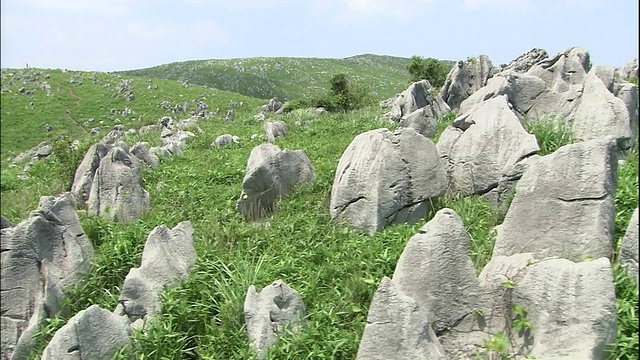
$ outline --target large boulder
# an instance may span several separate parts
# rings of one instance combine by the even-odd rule
[[[125,222],[138,219],[150,206],[148,193],[143,189],[141,173],[142,162],[134,156],[120,147],[114,146],[101,161],[95,174],[88,201],[88,214],[94,216],[103,216],[111,220]]]
[[[612,271],[608,258],[576,263],[563,259],[551,258],[537,259],[530,253],[494,257],[477,278],[469,256],[469,237],[465,230],[461,219],[453,210],[443,209],[410,240],[399,260],[392,280],[384,277],[371,304],[357,359],[470,359],[478,356],[491,358],[500,352],[489,347],[488,340],[495,336],[506,340],[504,351],[519,359],[528,356],[547,359],[571,358],[580,359],[605,359],[610,346],[616,339],[616,302]],[[522,326],[528,322],[528,327],[517,328],[516,321]]]
[[[138,142],[131,148],[130,152],[137,158],[145,163],[152,168],[157,168],[159,165],[159,158],[154,154],[150,153],[148,145],[146,142]]]
[[[611,138],[602,140],[595,140],[563,146],[550,155],[541,157],[529,166],[516,186],[516,193],[503,223],[498,226],[493,256],[508,255],[526,252],[534,253],[537,258],[556,256],[574,261],[580,261],[586,258],[611,257],[615,222],[614,196],[616,187],[617,171],[616,144]]]
[[[440,95],[448,106],[452,109],[458,109],[461,103],[473,93],[486,85],[488,80],[491,76],[493,66],[488,56],[481,55],[476,57],[470,58],[465,61],[458,61],[452,68],[448,74],[441,90]]]
[[[292,190],[294,186],[315,180],[315,173],[310,161],[303,150],[282,150],[276,145],[269,143],[264,143],[254,148],[249,157],[242,186],[242,191],[236,204],[236,209],[244,216],[245,220],[257,220],[271,213],[276,202]]]
[[[40,325],[44,319],[55,315],[58,310],[64,291],[76,283],[88,269],[93,255],[93,248],[85,234],[76,215],[76,204],[72,194],[66,193],[58,197],[41,197],[38,209],[32,212],[28,218],[14,227],[1,230],[2,269],[1,311],[2,315],[2,359],[24,359],[37,344],[33,337],[39,330]]]
[[[518,118],[510,108],[505,95],[492,98],[479,104],[469,112],[460,116],[441,134],[437,146],[438,152],[446,162],[451,191],[467,195],[486,193],[497,187],[500,180],[505,172],[513,169],[516,164],[526,158],[538,152],[539,148],[535,136],[526,132]]]
[[[188,277],[190,271],[196,260],[192,224],[188,221],[182,221],[171,230],[163,225],[154,228],[149,235],[143,251],[140,267],[131,269],[125,279],[114,314],[127,317],[134,325],[147,322],[150,317],[160,312],[160,293],[165,286],[171,285],[181,279]]]
[[[523,73],[527,72],[530,68],[542,61],[548,58],[548,54],[546,50],[538,48],[533,48],[533,49],[519,56],[513,60],[507,65],[500,70],[519,73]]]
[[[255,348],[259,359],[264,358],[268,349],[276,343],[277,337],[289,332],[296,333],[304,324],[306,313],[304,304],[300,295],[281,280],[277,280],[258,292],[253,284],[248,289],[244,304],[244,315],[248,336],[251,346]]]
[[[599,139],[610,136],[616,138],[618,143],[618,147],[624,150],[630,148],[634,135],[634,131],[629,113],[624,101],[610,92],[595,71],[590,71],[585,80],[581,99],[575,111],[572,131],[577,138],[584,141],[595,139]]]
[[[511,71],[504,71],[488,80],[487,85],[475,92],[461,103],[459,111],[460,114],[465,114],[484,101],[502,95],[506,95],[509,102],[513,107],[514,112],[521,118],[524,118],[534,106],[538,100],[545,98],[548,91],[546,83],[543,80],[536,76],[524,73],[518,73]]]
[[[401,128],[392,133],[387,129],[372,130],[356,136],[341,157],[336,171],[331,195],[330,212],[332,219],[345,222],[367,233],[372,234],[393,223],[417,222],[426,216],[430,207],[430,200],[444,194],[447,187],[447,179],[445,170],[435,146],[432,141],[408,128]]]
[[[635,278],[637,284],[638,282],[639,256],[639,219],[638,208],[636,208],[633,213],[625,234],[620,245],[619,262],[626,267],[631,278]]]
[[[385,360],[389,359],[402,360],[442,360],[447,359],[444,349],[437,339],[435,334],[429,323],[429,319],[421,309],[420,305],[412,298],[403,294],[390,278],[384,277],[374,295],[370,306],[364,331],[359,345],[356,360]]]
[[[121,317],[101,308],[97,305],[93,305],[88,308],[79,312],[57,331],[43,352],[42,360],[80,360],[84,359],[109,360],[122,348],[130,344],[130,326],[126,318]]]
[[[89,198],[95,174],[100,164],[101,159],[105,157],[111,147],[112,146],[99,142],[89,148],[82,161],[76,170],[73,183],[71,189],[71,193],[74,195],[79,207],[85,206]]]
[[[263,128],[265,132],[266,136],[268,142],[274,142],[276,138],[281,137],[286,137],[288,134],[285,123],[282,121],[270,121],[264,123]]]
[[[418,110],[422,110],[421,114],[431,119],[435,119],[440,116],[450,111],[449,107],[438,94],[437,95],[428,80],[421,80],[410,85],[406,90],[401,93],[393,100],[392,107],[390,114],[390,119],[394,121],[399,121],[408,117],[413,114]]]
[[[639,75],[638,57],[632,59],[628,62],[624,64],[621,68],[616,71],[617,75],[623,80],[629,80],[634,77],[638,79]]]

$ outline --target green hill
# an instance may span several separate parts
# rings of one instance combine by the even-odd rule
[[[409,75],[406,68],[411,59],[399,57],[367,54],[340,59],[322,58],[264,57],[229,59],[195,60],[168,64],[142,69],[118,72],[122,74],[134,75],[182,81],[187,80],[191,83],[203,85],[234,92],[257,98],[268,99],[274,96],[279,98],[292,100],[307,95],[316,95],[330,87],[328,81],[334,74],[344,73],[354,80],[366,85],[378,100],[388,98],[403,90],[408,84]],[[443,61],[448,69],[454,62]]]
[[[242,102],[247,105],[235,111],[240,115],[249,116],[249,109],[265,102],[257,99],[220,90],[195,85],[185,86],[175,81],[159,79],[148,79],[137,76],[90,72],[29,68],[31,69],[2,69],[1,110],[1,152],[3,157],[15,155],[20,152],[32,148],[40,142],[57,136],[64,132],[76,139],[88,138],[91,129],[98,127],[102,129],[99,135],[104,135],[118,123],[124,124],[125,129],[139,127],[146,124],[154,123],[164,115],[189,117],[182,113],[175,114],[162,105],[182,105],[188,102],[188,112],[195,109],[198,100],[204,100],[211,111],[220,108],[220,117],[224,116],[230,102]],[[51,87],[50,96],[42,86],[45,81]],[[49,133],[45,132],[44,127],[47,123],[54,129]],[[133,100],[126,99],[129,90],[133,92]],[[123,115],[125,109],[130,108],[131,113]]]

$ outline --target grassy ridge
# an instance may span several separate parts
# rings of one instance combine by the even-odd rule
[[[264,101],[216,89],[193,85],[187,87],[175,81],[156,79],[152,80],[134,76],[125,76],[96,72],[67,71],[31,68],[33,69],[2,69],[1,120],[1,149],[3,157],[11,156],[31,148],[40,142],[59,135],[64,131],[75,139],[85,139],[89,137],[89,131],[95,127],[102,127],[101,135],[105,135],[119,121],[127,128],[153,123],[165,115],[176,116],[159,105],[164,101],[168,101],[171,105],[183,105],[185,101],[189,102],[188,109],[195,110],[196,103],[191,101],[204,99],[210,110],[221,109],[219,117],[225,116],[230,101],[244,101],[246,108],[236,110],[241,116],[250,116],[244,109],[253,110]],[[129,80],[134,96],[133,101],[125,101],[125,93],[117,93],[123,80]],[[133,111],[130,115],[112,114],[112,109],[122,111],[128,107]],[[51,87],[52,92],[50,96],[39,86],[46,81]],[[44,132],[44,124],[49,124],[54,128],[51,133]],[[34,91],[33,95],[26,95],[20,92],[21,88]],[[93,122],[85,126],[84,122],[92,118]],[[148,89],[149,84],[158,88]]]
[[[316,96],[329,88],[328,79],[337,74],[344,73],[356,81],[368,86],[377,100],[388,98],[405,89],[410,75],[406,68],[410,62],[410,58],[365,54],[342,59],[316,58],[263,57],[219,60],[196,60],[167,64],[149,68],[126,71],[119,73],[156,78],[179,80],[188,80],[193,83],[230,91],[257,98],[268,99],[276,95],[279,99],[298,99],[304,96]],[[447,69],[454,63],[450,61],[443,61]]]

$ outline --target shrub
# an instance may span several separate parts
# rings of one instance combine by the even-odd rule
[[[434,58],[424,58],[414,55],[411,59],[411,63],[407,66],[410,76],[410,82],[416,82],[425,79],[435,88],[439,88],[443,86],[445,82],[447,74],[447,70],[444,65]]]

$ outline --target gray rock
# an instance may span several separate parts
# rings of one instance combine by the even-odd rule
[[[215,139],[211,145],[211,147],[222,147],[233,144],[237,144],[239,140],[238,136],[234,136],[230,134],[224,134],[219,136]]]
[[[595,139],[600,139],[610,136],[616,138],[619,147],[624,150],[630,148],[635,135],[627,107],[623,100],[618,98],[609,91],[594,71],[591,71],[588,75],[585,80],[582,97],[576,109],[572,129],[575,136],[584,141]]]
[[[273,112],[275,112],[274,113],[278,111],[282,108],[282,104],[278,101],[277,97],[276,97],[269,99],[268,110],[268,111]]]
[[[412,298],[403,294],[390,278],[384,277],[374,295],[370,306],[364,331],[360,342],[356,360],[372,360],[376,359],[383,360],[391,359],[400,360],[443,360],[447,358],[443,349],[429,323],[429,319],[421,309],[418,303]]]
[[[424,113],[433,118],[443,115],[451,110],[441,97],[435,93],[435,91],[431,85],[427,80],[421,80],[410,85],[407,89],[397,96],[393,102],[390,115],[390,119],[394,121],[398,121],[402,118],[406,117],[413,113],[419,109],[424,109]]]
[[[89,267],[93,254],[93,247],[84,233],[75,212],[75,202],[70,192],[57,197],[41,197],[38,209],[31,212],[30,216],[15,227],[1,230],[2,264],[2,280],[1,303],[2,323],[1,350],[3,359],[24,359],[37,344],[33,336],[40,330],[39,326],[44,319],[57,314],[64,291],[70,288]]]
[[[503,317],[504,310],[499,310],[505,302],[505,290],[501,283],[510,278],[516,286],[509,292],[509,302],[513,305],[519,305],[527,311],[527,318],[533,326],[529,336],[520,337],[514,334],[517,346],[527,349],[528,354],[538,359],[606,359],[610,357],[607,351],[616,338],[616,301],[612,270],[608,259],[602,258],[596,260],[577,263],[564,259],[547,259],[536,261],[528,254],[521,254],[508,257],[499,256],[493,258],[480,275],[481,286],[494,289],[494,314]],[[495,327],[488,330],[493,332],[503,330]]]
[[[413,112],[405,117],[401,118],[399,123],[399,127],[408,128],[412,128],[418,133],[426,137],[431,138],[436,134],[437,130],[437,120],[430,111],[430,107],[424,107]]]
[[[60,359],[77,360],[86,359],[107,360],[112,358],[120,349],[130,344],[130,328],[127,319],[113,314],[107,310],[102,309],[97,305],[93,305],[88,308],[79,312],[57,331],[43,352],[42,360],[55,360]]]
[[[123,138],[125,136],[125,132],[120,130],[112,130],[99,141],[103,143],[103,144],[112,145]]]
[[[276,202],[287,194],[297,185],[315,180],[315,172],[306,154],[301,150],[281,150],[278,146],[268,143],[264,143],[254,148],[249,157],[242,186],[242,191],[236,204],[236,208],[246,220],[257,220],[271,213]]]
[[[141,320],[146,324],[152,316],[159,313],[161,309],[160,293],[164,287],[174,284],[180,279],[186,278],[196,260],[196,252],[194,247],[193,230],[190,221],[182,221],[171,230],[163,225],[155,227],[149,235],[142,254],[141,267],[131,269],[125,279],[114,314],[127,317],[131,323]]]
[[[341,157],[335,174],[331,196],[330,211],[332,219],[345,222],[371,235],[392,223],[411,223],[419,221],[426,216],[430,207],[430,200],[444,194],[448,185],[444,166],[432,141],[408,128],[401,128],[392,133],[387,129],[379,129],[366,132],[356,136]]]
[[[159,158],[169,158],[172,154],[168,149],[168,148],[164,146],[162,147],[151,147],[149,150],[150,153],[157,156]]]
[[[288,134],[285,123],[282,121],[270,121],[264,123],[263,128],[265,132],[268,142],[274,142],[276,138],[281,137],[286,137]]]
[[[439,94],[447,105],[452,109],[457,109],[464,100],[476,91],[486,85],[491,73],[493,66],[488,56],[484,55],[468,59],[467,61],[458,61],[452,68],[448,74],[444,84]]]
[[[154,154],[150,153],[147,143],[143,142],[138,142],[131,148],[130,152],[136,157],[145,163],[152,168],[157,168],[159,165],[159,158]]]
[[[13,227],[14,225],[8,218],[3,215],[1,216],[0,217],[0,229],[3,229]]]
[[[519,56],[515,59],[510,62],[507,66],[502,69],[502,71],[506,71],[519,73],[523,73],[527,72],[530,68],[542,61],[548,58],[548,53],[543,49],[537,48],[533,48],[533,49]]]
[[[89,148],[82,161],[76,170],[73,183],[71,188],[71,192],[74,196],[79,207],[84,207],[89,198],[95,174],[100,164],[101,159],[105,157],[111,146],[98,142]]]
[[[162,126],[157,124],[153,124],[151,125],[147,125],[140,127],[139,132],[141,134],[143,134],[151,132],[160,130],[162,127]]]
[[[617,72],[617,73],[622,79],[623,80],[627,80],[627,81],[631,78],[635,77],[637,78],[639,77],[639,73],[638,58],[633,58],[635,59],[632,59],[621,67]]]
[[[625,234],[620,245],[620,256],[619,254],[620,263],[627,267],[628,274],[638,282],[639,254],[639,234],[638,236],[639,228],[638,229],[639,224],[638,207],[634,211]]]
[[[522,74],[511,71],[504,71],[488,80],[487,85],[472,94],[460,104],[459,114],[464,114],[470,111],[479,104],[486,100],[497,97],[501,95],[506,95],[516,114],[520,117],[524,118],[535,104],[542,99],[548,91],[547,86],[544,81],[536,76],[526,74]]]
[[[132,155],[119,147],[113,147],[100,162],[99,166],[95,174],[88,201],[88,214],[92,216],[103,216],[111,220],[125,222],[140,218],[150,205],[148,193],[143,189],[141,173],[142,162]]]
[[[587,50],[581,48],[573,47],[559,53],[554,57],[542,61],[532,67],[527,73],[531,75],[537,76],[543,80],[552,91],[557,92],[564,92],[569,90],[572,85],[582,85],[590,68],[590,56]]]
[[[629,115],[629,119],[633,133],[633,140],[638,130],[639,108],[639,97],[638,86],[632,83],[622,81],[622,82],[614,84],[614,92],[615,96],[623,101],[626,106]]]
[[[256,351],[259,359],[264,358],[268,349],[276,343],[278,336],[284,335],[285,331],[296,332],[303,326],[306,314],[304,304],[300,295],[281,280],[277,280],[260,291],[256,291],[254,284],[249,287],[244,304],[244,316],[249,340]]]
[[[616,186],[617,166],[615,142],[611,139],[605,139],[578,143],[564,146],[549,155],[541,157],[526,170],[516,186],[516,192],[503,224],[498,226],[493,256],[508,255],[527,252],[535,253],[536,258],[556,256],[579,262],[586,257],[594,258],[609,257],[612,251],[615,212],[613,198]]]
[[[41,158],[48,157],[52,152],[52,147],[49,143],[43,142],[45,143],[42,143],[36,147],[35,155],[37,158]]]
[[[257,122],[261,122],[265,120],[265,114],[261,112],[255,115],[254,116],[254,120]]]
[[[478,305],[478,300],[481,294],[475,270],[469,254],[469,237],[466,231],[461,217],[452,210],[445,208],[436,213],[434,217],[419,230],[421,231],[410,239],[397,262],[392,281],[402,293],[414,299],[425,312],[426,317],[435,328],[451,323],[474,310]]]
[[[589,73],[593,73],[602,81],[608,91],[612,93],[614,92],[615,72],[615,68],[611,66],[599,65],[594,65],[591,69]]]
[[[437,145],[437,149],[441,157],[447,162],[447,173],[450,179],[450,188],[452,192],[467,195],[486,193],[496,188],[505,171],[513,168],[515,164],[538,152],[539,148],[535,136],[527,133],[516,116],[509,108],[506,96],[502,95],[490,99],[481,103],[470,111],[457,118],[441,135]]]

